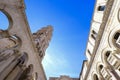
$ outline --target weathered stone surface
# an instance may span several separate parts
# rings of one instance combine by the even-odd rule
[[[119,46],[120,26],[119,17],[120,1],[118,0],[96,0],[96,3],[93,18],[91,25],[90,34],[88,40],[88,42],[86,50],[86,55],[88,59],[84,61],[82,69],[80,75],[80,80],[120,80],[120,53]],[[100,8],[102,9],[97,9]],[[97,37],[96,35],[97,33]],[[106,9],[103,9],[104,8]],[[94,36],[91,36],[92,35]]]
[[[50,77],[49,80],[79,80],[79,78],[72,78],[68,76],[66,76],[64,75],[65,76],[61,75],[63,76],[57,77]]]
[[[45,27],[40,30],[39,30],[35,33],[33,33],[33,37],[35,44],[36,47],[38,52],[39,52],[39,55],[41,59],[42,60],[45,55],[45,52],[47,48],[49,45],[50,39],[51,41],[52,31],[53,31],[52,26],[48,26],[46,27]]]
[[[0,28],[0,80],[37,80],[46,80],[46,76],[41,63],[42,60],[45,55],[45,51],[49,44],[50,38],[51,40],[52,32],[52,27],[50,26],[43,28],[36,33],[35,34],[37,35],[32,34],[29,27],[26,17],[25,12],[24,0],[0,0],[0,11],[4,13],[7,17],[9,21],[9,26],[7,30],[1,30]]]

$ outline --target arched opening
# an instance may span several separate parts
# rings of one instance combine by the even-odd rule
[[[93,76],[93,80],[99,80],[98,76],[95,74]]]
[[[119,31],[115,33],[113,37],[113,40],[112,40],[115,47],[120,48],[120,32]]]
[[[9,25],[9,21],[6,15],[1,11],[0,12],[0,28],[1,30],[5,30],[8,29]]]
[[[104,56],[106,56],[104,58],[105,64],[107,68],[108,71],[108,68],[110,72],[113,76],[114,74],[114,77],[117,79],[115,80],[120,80],[120,78],[117,72],[116,72],[114,67],[116,66],[116,62],[114,56],[113,58],[113,54],[111,54],[111,51],[107,51]],[[108,74],[109,77],[108,78],[112,77],[110,76],[112,75]],[[108,80],[108,79],[107,78],[107,80]]]
[[[103,60],[104,58],[104,63],[107,65],[109,65],[112,60],[110,59],[112,59],[110,53],[112,52],[110,51],[106,51],[105,55],[104,53],[104,57]]]
[[[118,20],[120,23],[120,9],[119,7],[118,14]]]
[[[103,68],[103,65],[100,65],[99,68],[100,72]]]
[[[104,75],[103,72],[104,68],[103,70],[103,65],[102,64],[98,66],[99,76],[100,74],[100,80],[105,80],[103,76]]]
[[[111,51],[107,51],[105,55],[107,59],[110,55]]]
[[[3,51],[7,49],[11,49],[11,50],[15,49],[19,49],[21,46],[21,41],[19,37],[13,36],[8,35],[8,37],[4,36],[3,37],[0,33],[0,39],[1,37],[0,42],[0,50]]]
[[[28,55],[25,51],[21,56],[18,61],[18,64],[26,65],[26,64],[28,60]]]
[[[9,40],[13,41],[15,45],[14,44],[14,48],[20,48],[21,46],[21,39],[19,37],[12,35],[14,36],[10,36]]]

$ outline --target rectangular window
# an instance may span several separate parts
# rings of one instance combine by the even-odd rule
[[[90,50],[88,50],[88,53],[91,54]]]
[[[92,32],[93,34],[97,35],[97,34],[93,29]]]
[[[97,34],[94,30],[92,30],[91,37],[95,40],[96,40]]]
[[[105,5],[101,6],[98,7],[98,11],[104,11],[105,9]]]
[[[96,38],[92,33],[91,36],[95,41],[96,39]]]

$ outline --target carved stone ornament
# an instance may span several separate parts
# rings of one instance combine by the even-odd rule
[[[119,7],[118,14],[118,20],[120,23],[120,9]]]

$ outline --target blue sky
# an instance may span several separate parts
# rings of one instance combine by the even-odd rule
[[[81,71],[82,63],[85,58],[84,52],[85,54],[86,45],[88,37],[89,30],[93,12],[95,0],[25,0],[26,8],[26,13],[29,24],[32,32],[35,32],[42,27],[44,27],[48,25],[52,25],[54,29],[52,39],[50,43],[49,48],[47,49],[45,57],[42,63],[44,67],[47,77],[53,76],[51,77],[63,75],[68,75],[72,77],[79,77],[80,71]],[[2,16],[0,12],[0,28],[6,28],[2,26],[4,26],[8,25],[8,21],[3,18],[3,14]]]

